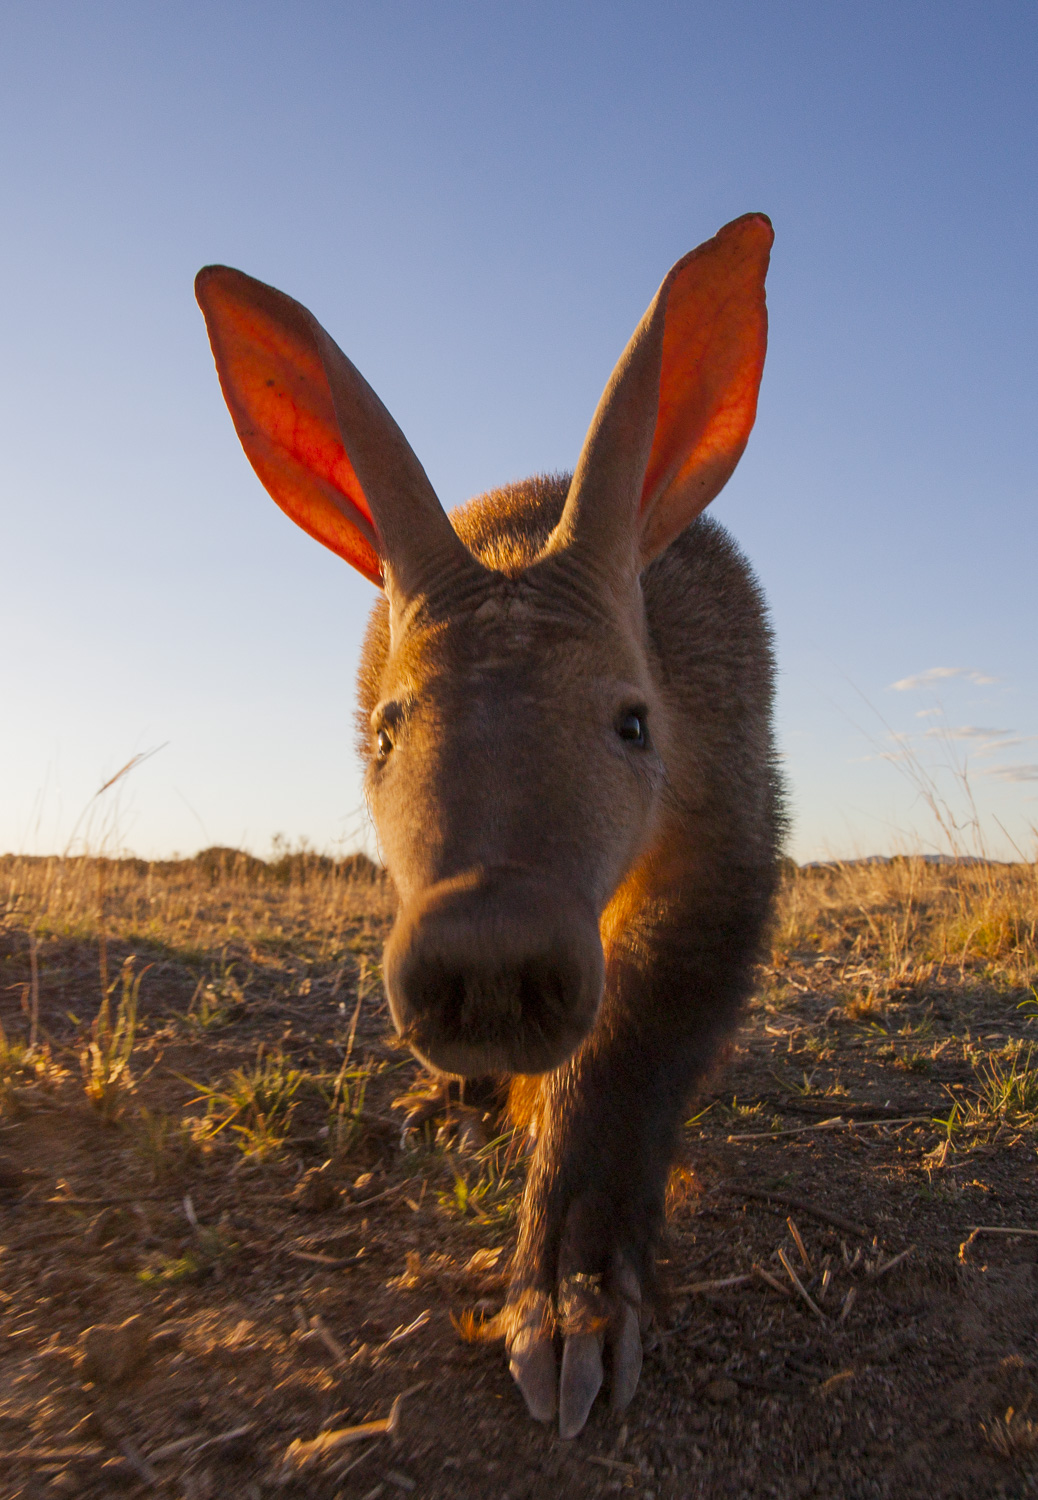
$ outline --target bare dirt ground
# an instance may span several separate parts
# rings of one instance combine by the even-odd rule
[[[783,1497],[1008,1497],[1038,1495],[1038,1081],[1034,866],[933,868],[918,862],[788,872],[770,958],[744,1026],[690,1112],[661,1258],[663,1295],[648,1331],[642,1384],[621,1425],[596,1406],[585,1432],[569,1444],[528,1420],[497,1345],[463,1342],[452,1318],[495,1311],[502,1296],[523,1169],[522,1142],[471,1107],[402,1135],[403,1111],[392,1107],[422,1076],[391,1035],[377,968],[391,903],[384,882],[300,856],[274,869],[216,859],[165,866],[90,861],[0,862],[0,1496],[343,1497]],[[392,1433],[332,1435],[392,1415]],[[107,984],[110,1020],[97,1017]]]

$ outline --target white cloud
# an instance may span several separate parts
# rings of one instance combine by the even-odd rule
[[[975,669],[963,668],[935,667],[916,675],[899,680],[889,686],[895,691],[911,691],[932,686],[947,679],[963,678],[977,685],[988,685],[997,682],[998,678]]]
[[[973,760],[995,754],[1005,750],[1022,744],[1034,736],[1026,736],[1013,735],[1008,738],[980,743],[971,753]]]
[[[1027,764],[1021,763],[1004,766],[992,767],[983,771],[982,774],[990,778],[1006,782],[1019,783],[1034,781],[1038,781],[1038,763]]]
[[[990,741],[1010,738],[1016,733],[1012,730],[965,725],[957,727],[939,726],[926,730],[924,737],[957,740],[969,740],[976,739]]]

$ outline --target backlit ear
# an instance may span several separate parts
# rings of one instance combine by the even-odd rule
[[[752,430],[766,346],[765,278],[773,236],[769,219],[756,213],[731,222],[672,268],[624,351],[603,394],[582,449],[564,511],[548,550],[575,547],[610,570],[623,572],[631,561],[640,569],[667,546],[714,498],[732,473]]]
[[[642,564],[663,550],[715,497],[730,477],[745,447],[755,419],[767,338],[765,279],[774,235],[769,219],[753,213],[733,222],[681,261],[669,273],[656,302],[663,302],[664,322],[658,405],[654,436],[640,496]]]
[[[332,396],[308,311],[291,298],[231,268],[210,265],[197,274],[195,294],[204,315],[223,393],[242,446],[256,473],[274,500],[299,526],[378,585],[382,583],[382,567],[372,512],[339,433]]]
[[[272,498],[303,529],[396,597],[412,596],[447,565],[474,566],[474,561],[454,532],[422,468],[400,429],[368,384],[307,309],[284,294],[234,269],[211,265],[196,277],[196,296],[204,314],[224,396],[247,457]]]

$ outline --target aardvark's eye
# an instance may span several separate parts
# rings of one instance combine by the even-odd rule
[[[620,738],[635,748],[646,748],[648,744],[648,732],[646,715],[643,709],[631,709],[622,714],[616,725],[616,729]]]

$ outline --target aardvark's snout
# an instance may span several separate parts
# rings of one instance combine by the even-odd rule
[[[570,1055],[591,1027],[603,989],[604,963],[596,916],[590,907],[524,873],[478,870],[434,885],[401,911],[385,951],[385,980],[395,1026],[419,1056],[438,1069],[467,1077],[503,1072],[538,1073],[557,1067]]]

